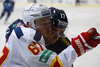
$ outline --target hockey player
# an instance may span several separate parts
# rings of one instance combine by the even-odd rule
[[[50,40],[52,42],[48,44],[54,44],[57,41],[57,43],[55,44],[55,46],[59,46],[59,48],[57,48],[55,47],[55,49],[52,48],[50,48],[50,46],[52,47],[52,46],[54,46],[54,45],[51,46],[51,45],[48,45],[46,47],[49,48],[55,51],[58,55],[65,48],[72,43],[70,43],[69,39],[67,37],[63,37],[61,35],[65,35],[63,34],[65,29],[65,30],[68,24],[68,20],[67,20],[67,17],[65,13],[63,10],[60,10],[53,7],[50,8],[51,10],[50,11],[51,11],[51,24],[52,24],[52,31],[53,31],[53,35],[54,35],[52,40]],[[20,26],[24,24],[23,20],[20,19],[18,19],[15,21],[8,27],[6,32],[6,43],[13,29]],[[61,17],[60,14],[62,14],[64,17]],[[63,22],[61,22],[61,24],[59,23],[59,21],[63,21]],[[64,46],[59,44],[64,44]],[[63,46],[62,49],[61,46]],[[58,19],[59,21],[57,21]],[[56,35],[58,33],[58,35]],[[63,47],[65,47],[63,48]],[[59,39],[59,40],[58,40]],[[58,40],[58,41],[57,41]],[[59,49],[60,48],[60,49]]]
[[[64,36],[64,37],[60,35],[64,35],[64,32],[68,25],[68,20],[66,15],[64,11],[59,9],[57,9],[53,7],[49,8],[51,9],[51,25],[53,38],[50,43],[50,45],[49,43],[46,47],[49,49],[53,50],[58,54],[63,50],[65,50],[63,49],[68,47],[66,46],[69,46],[71,44],[68,38]],[[55,44],[55,48],[54,46]],[[57,41],[57,42],[56,43],[56,41]],[[61,46],[62,46],[62,47],[61,48]]]
[[[57,9],[53,7],[50,8],[51,14],[51,27],[52,25],[51,29],[52,27],[52,32],[53,38],[54,39],[50,40],[49,44],[46,45],[47,48],[51,50],[52,50],[58,54],[63,50],[69,46],[71,44],[68,38],[64,36],[64,37],[60,35],[64,35],[64,32],[67,27],[68,23],[67,17],[64,11],[62,10]],[[20,26],[24,25],[24,24],[23,20],[19,19],[18,19],[12,23],[7,29],[6,34],[6,43],[13,29]],[[60,15],[61,13],[63,16],[62,18]],[[60,20],[61,24],[59,23]],[[58,19],[59,21],[57,21]]]
[[[64,31],[66,28],[68,24],[67,16],[66,15],[64,11],[62,10],[57,9],[53,7],[49,8],[51,9],[51,20],[52,28],[51,26],[52,30],[53,39],[51,40],[50,41],[46,46],[46,48],[52,50],[58,54],[63,50],[69,46],[71,44],[68,38],[66,37],[64,37],[60,36],[65,34],[63,34],[64,32]],[[8,38],[10,35],[13,29],[20,26],[24,24],[23,20],[18,19],[12,23],[8,28],[6,32],[6,43],[8,39]],[[63,16],[62,18],[60,15],[61,13]],[[59,23],[60,20],[61,24]],[[57,21],[58,19],[59,21]]]
[[[52,26],[51,24],[52,28],[51,26],[52,30],[52,33],[53,37],[51,41],[50,39],[50,41],[46,46],[46,48],[51,50],[57,53],[58,54],[66,48],[71,44],[68,38],[66,37],[60,36],[63,35],[64,35],[64,30],[67,28],[68,24],[68,20],[66,15],[64,11],[62,10],[57,9],[53,7],[50,8],[51,14],[51,22]],[[13,29],[20,26],[24,24],[23,20],[18,19],[12,23],[8,28],[6,32],[6,43],[8,39],[8,38],[10,35]],[[62,18],[60,15],[60,14],[63,16]],[[59,23],[60,20],[61,24]],[[58,19],[59,21],[57,21]]]
[[[75,5],[76,6],[80,6],[80,0],[76,0]]]
[[[50,40],[49,44],[46,45],[46,48],[51,50],[57,53],[58,55],[60,53],[66,48],[70,45],[71,45],[70,41],[64,34],[64,32],[68,25],[68,20],[66,15],[64,11],[64,10],[57,9],[57,8],[52,7],[50,8],[51,10],[51,26],[53,38]]]
[[[6,22],[13,11],[14,7],[14,1],[12,0],[5,0],[3,4],[4,9],[3,10],[1,14],[0,19],[5,15],[6,12],[7,14],[7,18],[6,16],[5,22]]]
[[[58,55],[54,52],[46,49],[44,40],[46,40],[46,38],[51,36],[52,39],[51,31],[49,24],[51,22],[48,22],[50,19],[48,15],[51,14],[47,12],[49,12],[49,9],[45,6],[41,4],[34,4],[36,5],[27,6],[24,10],[23,14],[23,18],[25,25],[28,28],[23,27],[19,27],[13,30],[6,45],[3,50],[2,55],[0,58],[0,66],[3,67],[35,67],[66,67],[70,67],[74,61],[77,57],[82,55],[83,53],[87,52],[88,49],[91,49],[95,47],[100,43],[100,39],[97,38],[95,41],[95,38],[100,35],[99,34],[96,30],[95,28],[92,28],[86,32],[82,33],[77,37],[72,39],[72,45],[68,46],[68,48],[63,51],[59,54]],[[43,29],[42,31],[40,30]],[[45,33],[46,35],[43,34]]]

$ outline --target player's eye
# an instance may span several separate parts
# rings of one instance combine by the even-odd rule
[[[57,32],[57,29],[53,28],[51,29],[56,32]]]

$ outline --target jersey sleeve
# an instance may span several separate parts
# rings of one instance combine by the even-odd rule
[[[74,62],[78,56],[73,47],[72,46],[71,44],[69,47],[68,45],[68,48],[64,50],[58,55],[60,58],[64,66],[64,67],[69,66],[67,67],[71,67],[71,66]]]

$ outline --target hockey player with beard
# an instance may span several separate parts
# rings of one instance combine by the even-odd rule
[[[52,32],[50,24],[50,14],[49,10],[45,5],[39,4],[34,4],[36,5],[31,5],[26,7],[24,10],[23,14],[23,18],[25,25],[25,27],[19,27],[14,29],[11,34],[7,43],[4,48],[2,53],[3,53],[1,57],[0,58],[0,66],[3,67],[35,67],[66,67],[70,67],[72,65],[76,58],[80,56],[89,50],[95,47],[100,43],[100,39],[99,39],[96,37],[100,35],[99,34],[95,28],[92,28],[86,32],[82,33],[78,36],[77,37],[72,39],[71,44],[73,45],[68,46],[68,48],[64,50],[59,54],[58,55],[54,52],[50,50],[46,49],[45,44],[49,42],[47,41],[50,41],[50,39],[48,39],[48,37],[52,39]],[[98,39],[95,39],[96,38]]]

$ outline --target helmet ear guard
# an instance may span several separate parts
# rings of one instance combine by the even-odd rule
[[[57,9],[53,7],[49,8],[51,9],[51,24],[60,28],[64,28],[65,29],[68,25],[68,20],[66,15],[64,11],[62,10]]]

